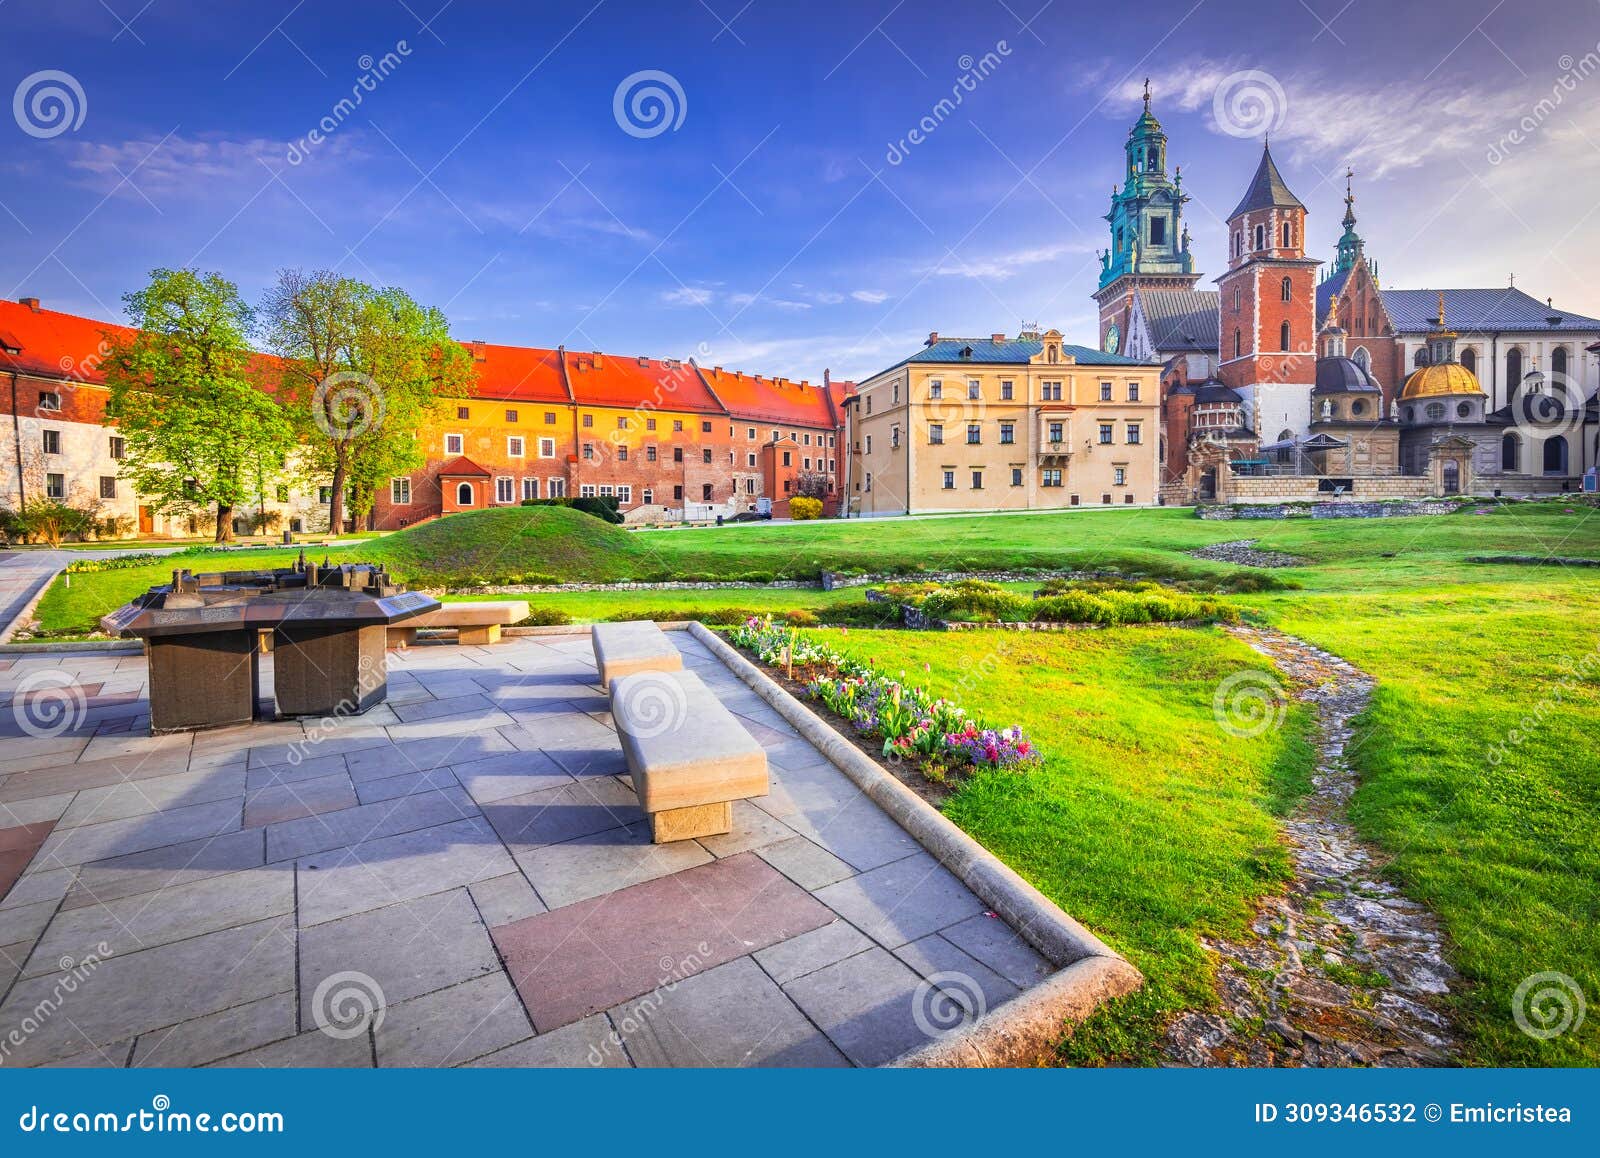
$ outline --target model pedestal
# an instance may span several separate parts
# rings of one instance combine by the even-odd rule
[[[278,626],[274,632],[274,690],[280,716],[320,716],[360,714],[386,698],[386,625],[380,623],[358,627],[325,627],[309,624]]]
[[[149,638],[147,642],[152,733],[162,733],[249,723],[254,718],[258,667],[257,631],[251,629],[190,635]]]

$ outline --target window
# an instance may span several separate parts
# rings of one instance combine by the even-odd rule
[[[712,423],[709,421],[702,421],[701,426],[701,433],[710,433],[712,430]]]
[[[582,456],[584,460],[591,461],[595,459],[594,447],[592,443],[585,442],[582,447]]]
[[[1165,244],[1166,238],[1166,219],[1162,217],[1151,217],[1149,224],[1149,234],[1150,244],[1154,246],[1161,246]]]
[[[289,500],[289,488],[285,485],[279,485],[276,489],[276,501],[280,503],[287,503]]]
[[[543,417],[545,425],[555,425],[557,415],[553,412],[545,412]]]
[[[1475,349],[1471,347],[1467,347],[1461,351],[1460,358],[1461,365],[1468,370],[1476,374],[1477,362],[1477,357]],[[1362,363],[1364,368],[1369,368],[1366,363]],[[1366,351],[1358,351],[1363,354]]]
[[[1281,279],[1281,300],[1284,302],[1292,302],[1292,283],[1290,277],[1286,276]]]
[[[802,435],[802,441],[803,445],[809,446],[812,444],[811,435],[808,431]]]
[[[756,428],[750,426],[747,430],[747,441],[754,441],[757,437],[757,433]]]
[[[1002,381],[1000,385],[1000,395],[1002,400],[1007,401],[1013,400],[1014,396],[1014,383],[1010,381]]]
[[[1289,322],[1285,321],[1280,326],[1279,346],[1280,350],[1286,352],[1290,350],[1290,344],[1291,334]]]
[[[968,424],[967,429],[966,442],[970,445],[981,444],[981,424]]]
[[[1061,487],[1063,483],[1062,471],[1057,468],[1046,468],[1041,473],[1041,487]]]
[[[865,453],[869,455],[872,454],[873,448],[873,438],[871,434],[865,435]]]
[[[1236,286],[1233,295],[1233,310],[1237,312],[1241,307],[1241,292],[1240,288]]]
[[[872,472],[865,472],[865,490],[869,493],[872,489]]]
[[[1520,388],[1523,375],[1523,358],[1521,348],[1513,348],[1507,351],[1505,358],[1505,370],[1507,394],[1512,395]]]
[[[46,478],[46,496],[53,500],[64,500],[66,495],[65,475],[57,473],[47,473]]]
[[[747,454],[747,466],[753,468],[757,466],[757,455],[752,452]]]
[[[1015,440],[1014,435],[1015,428],[1013,423],[1007,422],[1003,422],[999,424],[999,442],[1002,444],[1013,444]]]
[[[125,440],[120,436],[111,436],[109,439],[109,457],[115,460],[121,460],[125,458]]]
[[[900,394],[900,389],[899,382],[897,381],[892,384],[892,404],[898,405]]]
[[[1233,240],[1233,251],[1235,257],[1242,256],[1243,248],[1243,235],[1241,231],[1235,233]],[[1237,301],[1235,307],[1237,310]]]
[[[942,470],[942,488],[948,490],[954,489],[955,485],[955,471],[950,469]]]
[[[1516,434],[1508,433],[1502,437],[1501,450],[1502,470],[1508,472],[1518,472],[1520,468],[1520,440]]]
[[[1080,505],[1080,496],[1076,494],[1071,494],[1069,498],[1070,505],[1074,507]]]
[[[1041,392],[1041,401],[1062,401],[1062,384],[1058,381],[1042,383]]]
[[[616,419],[616,429],[623,430],[629,429],[629,418],[625,416],[618,416]]]
[[[457,457],[463,453],[463,436],[459,434],[444,434],[444,454]]]
[[[457,487],[457,506],[469,507],[474,505],[475,501],[474,488],[470,482],[460,482]]]
[[[1553,350],[1551,358],[1551,370],[1557,384],[1564,392],[1566,385],[1566,376],[1568,372],[1568,353],[1566,347],[1558,346]]]
[[[675,463],[681,463],[684,461],[683,448],[679,447],[673,447],[673,457],[672,461]]]
[[[897,424],[891,426],[891,449],[898,449],[900,445],[900,426]]]
[[[673,497],[674,501],[682,501],[684,496],[683,492],[683,488],[680,484],[673,487]]]
[[[608,484],[601,484],[598,489],[599,496],[604,497],[614,497],[615,493],[615,486]]]
[[[1101,500],[1102,504],[1109,505],[1112,501],[1112,495],[1109,493],[1104,493]]]
[[[971,473],[971,489],[976,490],[983,489],[983,475],[981,470],[973,470]]]
[[[521,482],[522,490],[522,498],[524,501],[535,500],[539,498],[539,490],[538,479],[535,477],[524,477]]]
[[[508,476],[496,477],[496,501],[500,503],[510,503],[515,502],[514,479]]]
[[[1060,444],[1064,439],[1064,423],[1059,421],[1048,423],[1048,441],[1054,444]]]
[[[787,467],[792,465],[792,452],[788,450],[783,451],[782,465]]]
[[[935,380],[930,382],[929,387],[929,399],[936,400],[942,399],[942,381]]]
[[[45,429],[42,433],[42,446],[44,454],[61,454],[61,436],[59,430]]]
[[[1098,427],[1099,439],[1099,444],[1108,445],[1113,442],[1113,425],[1110,423],[1100,423]]]
[[[509,424],[515,424],[518,420],[518,411],[514,409],[509,409],[505,411],[505,421]]]
[[[584,414],[581,421],[581,425],[586,428],[593,428],[593,414]]]
[[[331,486],[320,486],[318,489],[318,500],[319,504],[327,504],[331,502],[332,490]],[[192,492],[194,488],[194,484],[193,480],[188,480],[185,485],[186,494]]]
[[[1433,421],[1441,421],[1445,416],[1445,407],[1443,403],[1435,402],[1427,405],[1425,409],[1425,414],[1428,420]]]
[[[684,428],[682,420],[673,420],[673,432],[682,432]]]
[[[645,487],[641,493],[641,500],[644,505],[653,505],[654,501],[653,492],[653,488]]]
[[[711,464],[713,457],[713,453],[711,448],[704,448],[702,452],[702,462],[706,464]]]
[[[981,383],[977,380],[969,380],[967,386],[967,398],[970,400],[977,400],[981,399]]]
[[[748,478],[745,481],[745,490],[747,495],[753,495],[755,492],[755,480]]]
[[[1113,467],[1113,485],[1120,486],[1126,485],[1126,467]]]
[[[1127,389],[1127,400],[1130,402],[1136,402],[1140,400],[1140,384],[1136,382],[1129,382]]]
[[[1253,248],[1258,251],[1265,248],[1265,229],[1264,225],[1257,224],[1254,229],[1254,243]]]
[[[1470,419],[1472,412],[1472,408],[1470,403],[1465,400],[1457,404],[1457,416],[1462,419]]]
[[[617,447],[617,460],[620,462],[627,462],[629,455],[629,448],[625,445],[621,445]]]
[[[1137,423],[1128,423],[1127,430],[1126,443],[1132,445],[1137,445],[1141,443],[1142,439],[1142,434],[1141,425]]]
[[[1015,487],[1019,487],[1023,485],[1023,469],[1020,467],[1011,467],[1011,486]]]
[[[702,502],[709,502],[713,501],[713,484],[707,483],[702,485]]]
[[[944,430],[942,424],[930,423],[928,429],[928,440],[930,444],[937,445],[942,444],[944,440]]]
[[[618,485],[616,489],[616,495],[620,504],[631,505],[632,501],[632,489],[630,485]]]
[[[518,458],[524,457],[524,440],[522,437],[514,436],[507,439],[507,457]]]
[[[99,476],[99,497],[103,500],[116,499],[116,476]]]
[[[468,419],[470,415],[470,408],[465,406],[461,406],[457,408],[456,415],[458,419]]]
[[[50,391],[41,391],[39,395],[38,407],[39,411],[52,411],[59,412],[61,408],[61,398],[59,393]]]
[[[411,503],[411,481],[409,477],[396,477],[391,479],[391,503],[395,505],[407,505]]]
[[[552,438],[539,438],[538,443],[539,458],[544,459],[553,459],[555,456],[555,440]]]
[[[595,497],[596,493],[596,487],[592,484],[580,484],[580,497],[591,498]]]
[[[812,462],[811,458],[809,456],[802,458],[802,469],[809,472],[811,469]]]
[[[1107,402],[1112,401],[1112,394],[1113,386],[1111,382],[1100,382],[1100,400]]]
[[[551,498],[558,498],[565,497],[567,492],[566,480],[563,478],[549,478],[547,481],[547,495]]]
[[[1292,226],[1291,222],[1286,221],[1282,223],[1281,232],[1281,248],[1289,248],[1292,246]],[[1286,296],[1285,301],[1290,300]],[[1284,279],[1286,284],[1288,279]]]
[[[657,420],[652,417],[646,419],[646,431],[655,431],[657,428]]]

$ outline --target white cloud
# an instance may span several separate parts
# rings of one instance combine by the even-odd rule
[[[872,290],[855,290],[849,295],[856,301],[868,304],[880,304],[888,299],[888,294],[880,291]]]
[[[1025,268],[1049,262],[1071,253],[1089,253],[1092,247],[1075,242],[1032,247],[1000,254],[991,254],[968,259],[952,254],[933,269],[933,273],[940,276],[958,276],[981,280],[1003,280],[1013,277]]]
[[[713,300],[714,294],[712,290],[699,287],[685,286],[661,293],[661,300],[669,304],[677,305],[700,306],[706,305]]]

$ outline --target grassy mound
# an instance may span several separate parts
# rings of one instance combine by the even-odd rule
[[[400,579],[415,586],[517,583],[602,582],[641,577],[651,568],[650,553],[634,535],[583,512],[559,507],[510,507],[449,515],[387,536],[369,546],[360,557],[386,563]]]

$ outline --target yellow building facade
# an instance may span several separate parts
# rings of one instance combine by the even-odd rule
[[[846,407],[848,461],[846,513],[861,516],[1143,505],[1157,502],[1160,447],[1159,366],[1063,342],[1058,330],[976,339],[931,337],[923,350],[860,383]]]

